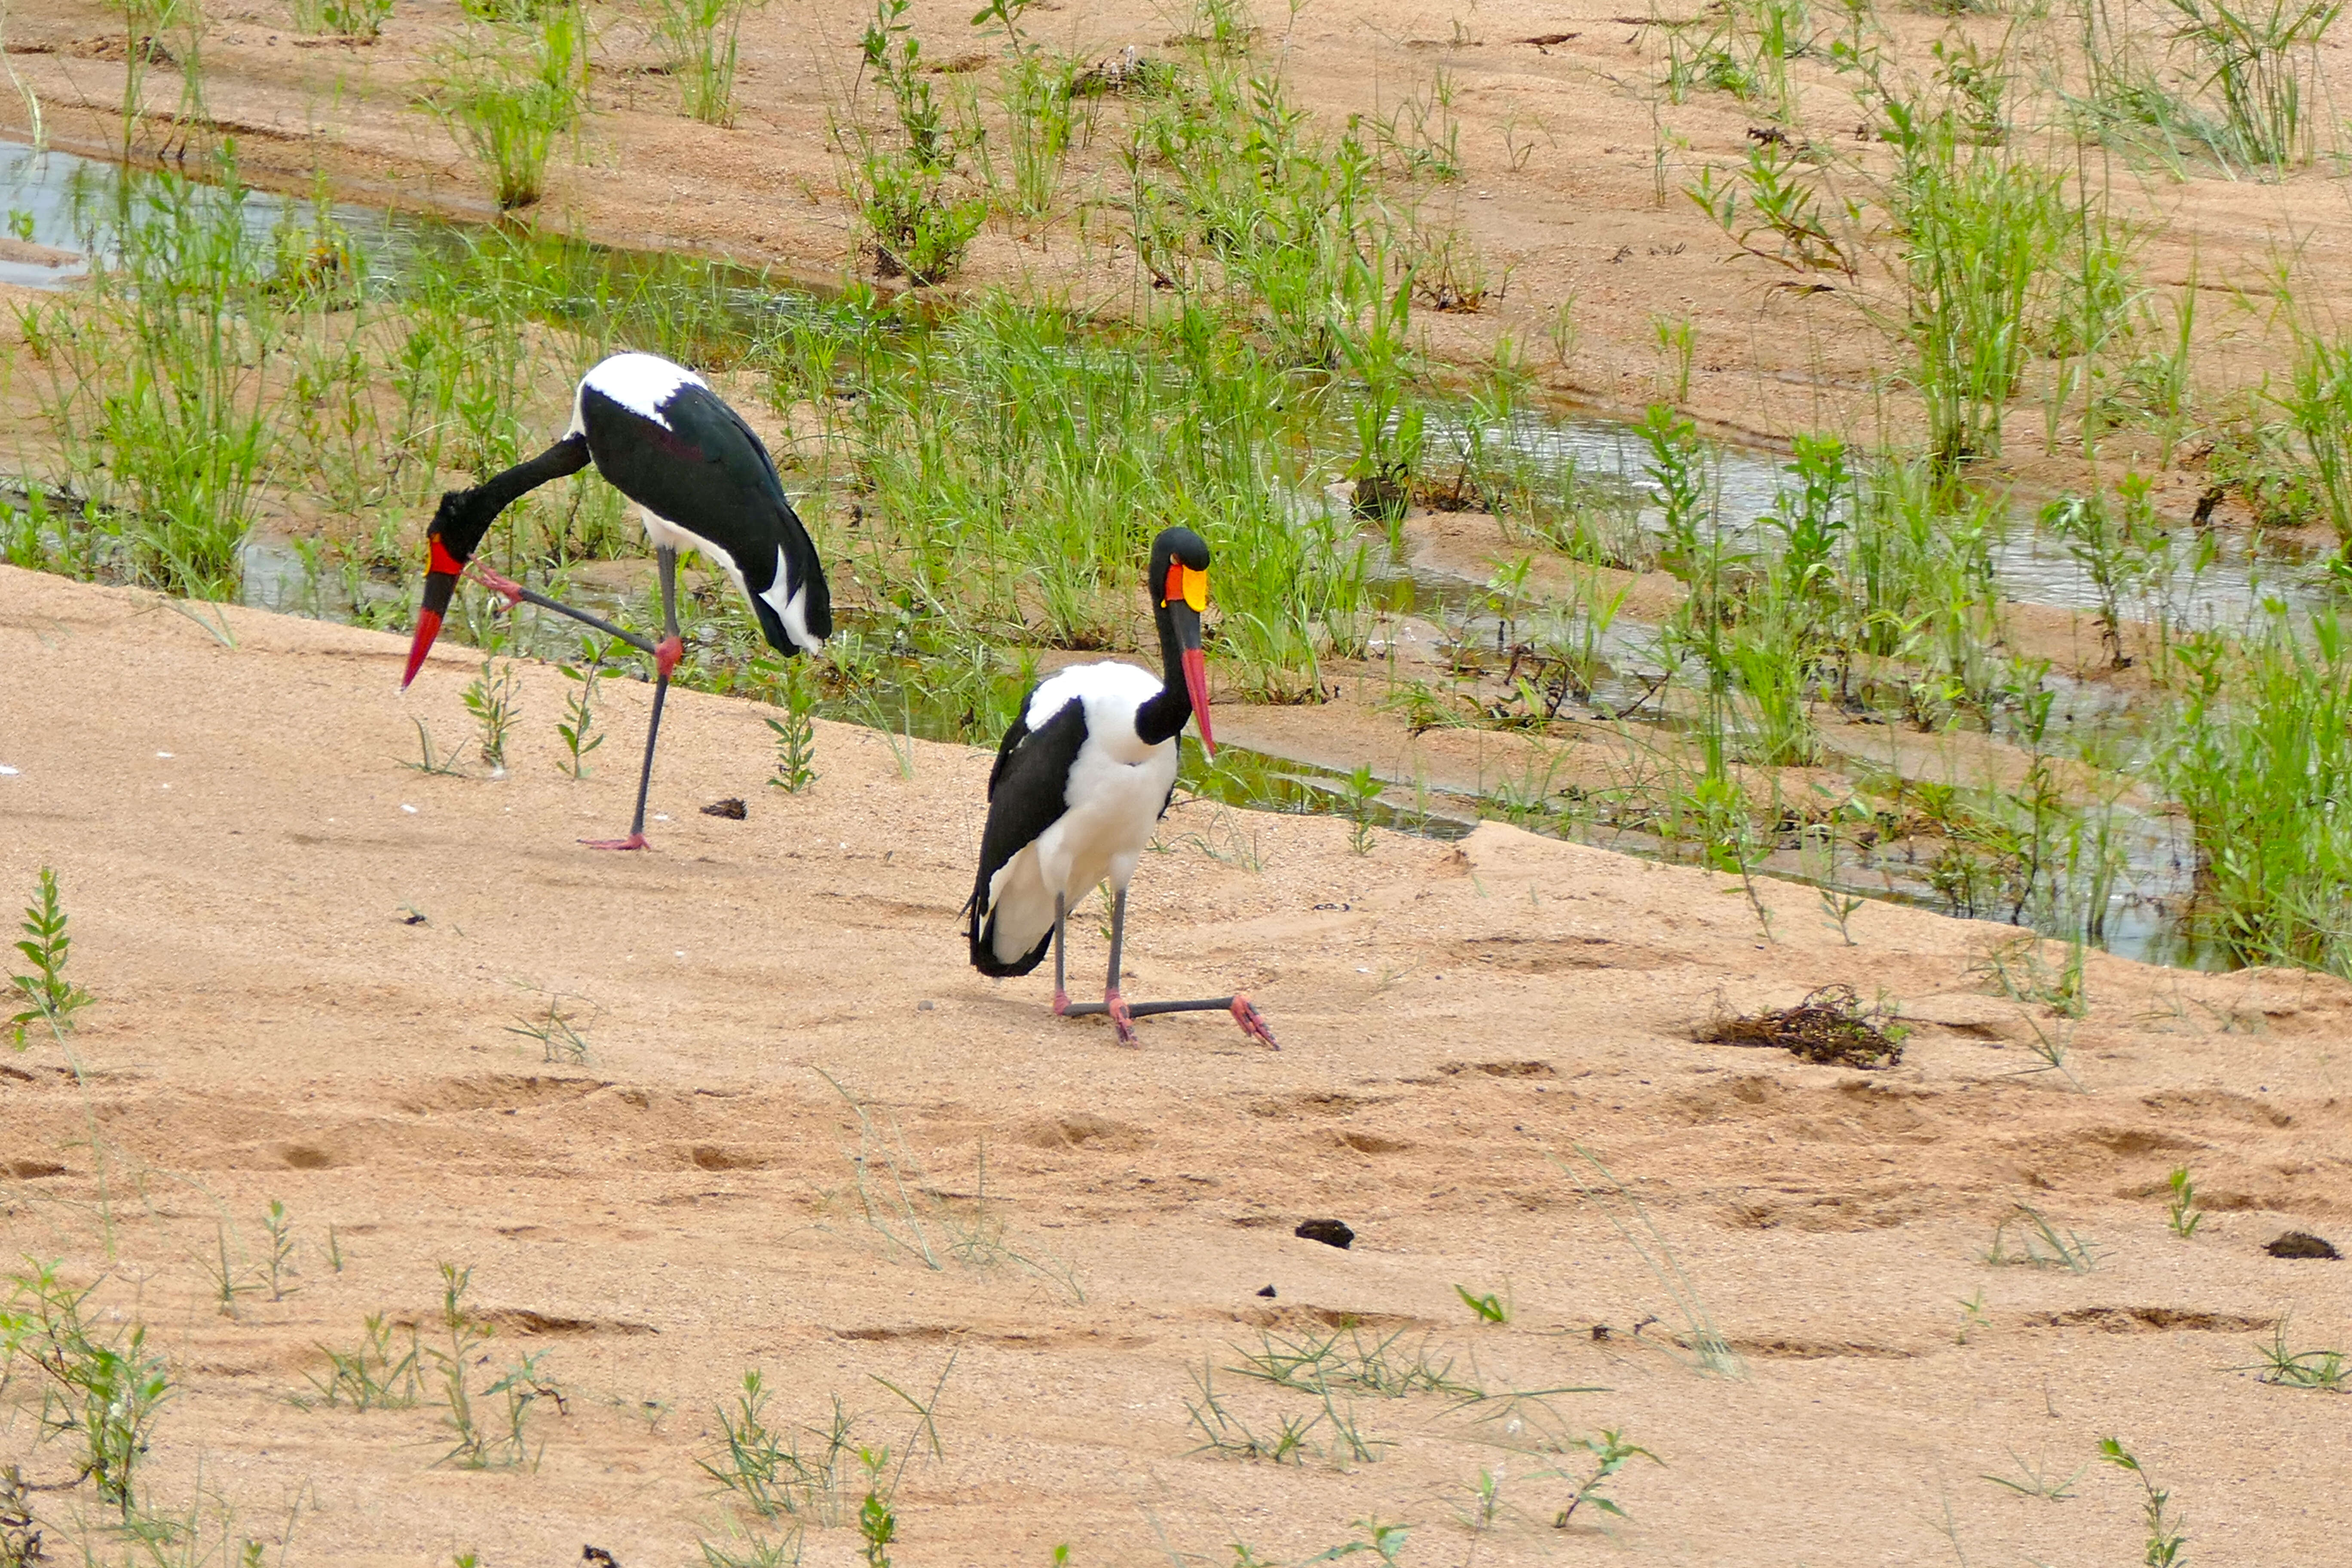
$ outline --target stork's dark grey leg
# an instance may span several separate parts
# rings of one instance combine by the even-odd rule
[[[619,640],[646,655],[657,657],[658,651],[653,640],[627,630],[605,619],[563,603],[506,578],[478,561],[468,564],[467,571],[492,592],[505,598],[509,607],[523,602],[570,617]]]
[[[647,847],[644,827],[655,752],[671,674],[683,653],[676,609],[677,550],[665,546],[657,549],[657,560],[664,607],[664,639],[656,647],[656,681],[632,826],[629,835],[622,839],[584,841],[593,847],[614,849],[641,849]]]
[[[1065,943],[1066,915],[1065,893],[1056,891],[1053,947],[1055,968],[1055,986],[1053,1010],[1057,1016],[1066,1014],[1070,1007],[1066,986]]]
[[[1120,1043],[1133,1045],[1135,1038],[1131,1013],[1121,994],[1120,982],[1124,920],[1127,904],[1127,889],[1122,886],[1115,891],[1108,968],[1105,993],[1104,1010],[1113,1023]]]

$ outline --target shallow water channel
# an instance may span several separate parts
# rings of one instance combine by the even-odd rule
[[[39,288],[68,289],[88,276],[87,256],[108,254],[110,213],[146,198],[159,176],[72,154],[0,142],[0,206],[16,240],[82,257],[69,261],[31,248],[0,255],[0,280]],[[1461,837],[1485,815],[1503,815],[1496,802],[1394,780],[1374,804],[1354,799],[1339,772],[1228,745],[1209,767],[1188,739],[1185,782],[1201,794],[1238,807],[1353,816],[1435,838]],[[773,287],[757,272],[695,258],[548,239],[566,253],[568,275],[625,277],[635,299],[690,292],[697,319],[744,336],[822,302],[804,291]],[[2163,818],[2120,809],[2113,825],[2126,844],[2126,872],[2110,900],[2105,945],[2130,955],[2179,963],[2208,961],[2180,936],[2176,912],[2191,890],[2180,847]],[[2206,551],[2167,616],[2180,630],[2242,625],[2270,601],[2309,609],[2330,596],[2317,567],[2220,535],[2193,540],[2183,531],[2171,548]],[[1656,512],[1646,445],[1630,426],[1601,418],[1520,414],[1480,434],[1536,464],[1618,493],[1639,526],[1651,528]],[[1407,618],[1437,623],[1451,639],[1497,638],[1505,629],[1486,581],[1393,559],[1376,547],[1374,567],[1391,636]],[[469,225],[337,203],[323,209],[357,250],[365,289],[383,293],[468,240]],[[361,619],[351,595],[398,597],[401,588],[330,582],[302,542],[256,534],[244,548],[243,600],[252,605],[339,620]],[[2099,595],[2085,566],[2021,512],[1992,548],[1996,582],[2010,600],[2068,609],[2095,608]],[[1783,489],[1785,459],[1773,453],[1715,444],[1707,458],[1715,528],[1735,542],[1757,536]],[[830,716],[931,739],[961,739],[961,715],[931,696],[919,669],[908,666],[820,710]],[[1770,873],[1937,908],[1942,903],[1915,868],[1863,858],[1827,869],[1781,853],[1765,860]],[[1635,708],[1654,664],[1654,628],[1626,622],[1604,639],[1611,674],[1592,691],[1594,708]],[[320,208],[310,201],[254,190],[242,202],[243,221],[257,237],[315,225]],[[531,652],[565,653],[576,647],[576,629],[550,616],[521,633]],[[2053,677],[2061,710],[2071,718],[2115,704],[2113,694]],[[1664,846],[1640,833],[1592,827],[1578,836],[1636,853],[1663,853]],[[582,605],[613,615],[628,596],[589,590],[573,593]],[[557,299],[544,306],[555,319],[591,303]],[[1300,506],[1344,505],[1344,500],[1308,496]]]

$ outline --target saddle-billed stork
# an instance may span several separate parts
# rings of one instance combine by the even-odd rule
[[[1120,994],[1120,968],[1128,886],[1158,821],[1171,802],[1179,765],[1178,734],[1196,716],[1203,748],[1213,755],[1200,620],[1207,603],[1208,546],[1192,530],[1171,526],[1153,542],[1148,577],[1163,663],[1161,680],[1131,664],[1106,661],[1066,668],[1032,689],[1003,741],[989,783],[989,806],[974,890],[966,910],[971,963],[982,973],[1002,978],[1031,973],[1051,945],[1055,960],[1054,1011],[1058,1015],[1108,1014],[1122,1044],[1134,1043],[1133,1018],[1184,1011],[1229,1010],[1247,1036],[1275,1047],[1275,1037],[1246,996],[1129,1004]],[[1068,908],[1108,879],[1115,893],[1105,1001],[1073,1005],[1066,995],[1064,940]]]
[[[655,354],[624,353],[597,363],[581,380],[563,438],[541,454],[469,489],[445,493],[427,533],[428,568],[403,687],[412,682],[440,628],[457,581],[499,513],[523,494],[590,464],[640,509],[646,535],[656,547],[664,609],[664,637],[658,644],[472,564],[477,577],[512,605],[525,601],[574,618],[629,643],[655,659],[657,677],[632,828],[626,838],[583,841],[604,849],[645,848],[644,825],[654,754],[669,679],[684,650],[676,614],[676,565],[680,549],[696,548],[722,568],[746,597],[769,644],[785,657],[816,650],[832,630],[829,588],[814,545],[784,493],[774,463],[755,433],[698,374]]]

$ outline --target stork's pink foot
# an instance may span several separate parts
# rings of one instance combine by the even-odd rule
[[[1133,1018],[1128,1004],[1118,990],[1112,988],[1106,992],[1104,1008],[1114,1026],[1120,1044],[1132,1046],[1136,1043]]]
[[[1232,1001],[1230,1010],[1235,1021],[1245,1036],[1261,1042],[1270,1048],[1280,1049],[1268,1026],[1245,995],[1236,994]]]
[[[658,673],[663,679],[669,677],[683,658],[683,645],[681,637],[669,636],[656,646],[655,654]]]
[[[634,833],[626,837],[611,839],[583,839],[578,842],[589,847],[606,850],[642,850],[649,848],[649,842],[642,833]]]
[[[468,569],[486,588],[504,598],[509,610],[521,603],[522,589],[519,584],[499,574],[480,562],[477,561],[468,563]]]

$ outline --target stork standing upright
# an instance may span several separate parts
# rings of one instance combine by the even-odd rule
[[[571,422],[561,439],[545,452],[469,489],[445,493],[427,532],[428,569],[403,687],[413,681],[442,624],[457,581],[499,513],[522,495],[590,464],[640,509],[646,531],[656,550],[664,611],[664,637],[656,643],[506,579],[477,563],[470,570],[510,605],[531,602],[619,637],[655,658],[657,677],[632,828],[626,838],[583,841],[602,848],[641,849],[654,753],[670,677],[684,650],[676,614],[676,566],[680,549],[696,548],[722,568],[749,602],[767,642],[785,657],[816,650],[833,629],[828,585],[812,542],[786,497],[772,459],[751,426],[695,373],[653,354],[624,352],[596,363],[578,384]]]
[[[1213,755],[1200,617],[1207,604],[1208,546],[1192,530],[1172,526],[1154,539],[1147,578],[1162,655],[1163,679],[1127,663],[1108,661],[1069,667],[1032,689],[1003,741],[989,783],[989,806],[974,890],[966,910],[971,962],[982,973],[1001,977],[1030,973],[1051,945],[1055,960],[1054,1011],[1058,1015],[1108,1014],[1122,1044],[1134,1043],[1134,1017],[1183,1011],[1229,1010],[1246,1035],[1272,1047],[1275,1037],[1245,996],[1129,1004],[1121,995],[1120,978],[1127,890],[1139,859],[1171,798],[1179,763],[1178,736],[1187,721],[1197,717],[1202,746]],[[1073,1005],[1066,995],[1064,941],[1068,908],[1107,879],[1115,892],[1105,1001]]]

